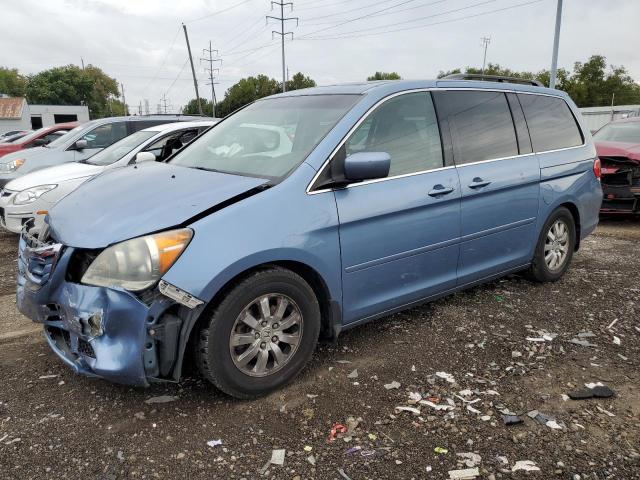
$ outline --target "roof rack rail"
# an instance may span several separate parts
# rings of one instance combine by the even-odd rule
[[[494,75],[472,74],[467,74],[460,73],[456,74],[451,74],[441,78],[441,79],[454,80],[471,80],[490,81],[502,83],[515,83],[543,87],[545,86],[540,81],[532,79],[527,79],[514,77]]]

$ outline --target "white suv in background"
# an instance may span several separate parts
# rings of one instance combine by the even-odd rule
[[[163,161],[218,121],[212,119],[207,121],[179,122],[154,126],[134,133],[108,147],[86,160],[68,163],[35,171],[11,181],[0,192],[0,226],[9,231],[19,234],[25,222],[36,217],[42,218],[55,203],[77,188],[87,180],[105,171],[145,161]]]

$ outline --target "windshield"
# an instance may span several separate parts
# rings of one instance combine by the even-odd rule
[[[605,141],[629,143],[640,143],[640,121],[635,121],[631,122],[609,123],[603,127],[593,135],[594,140],[599,141]]]
[[[160,133],[156,131],[139,131],[129,136],[124,138],[99,152],[91,157],[86,163],[103,166],[109,165],[121,159],[148,139]]]
[[[359,99],[359,95],[317,95],[284,97],[260,100],[233,115],[216,126],[171,160],[171,164],[240,175],[269,178],[281,178],[302,162],[311,151],[338,121]]]
[[[78,132],[94,125],[97,122],[89,122],[78,126],[67,132],[66,134],[46,145],[47,148],[55,148],[59,146],[63,146],[71,137],[75,136]]]
[[[44,127],[39,129],[38,129],[18,139],[16,143],[28,142],[33,139],[41,135],[43,131],[50,129],[48,128],[50,127]]]

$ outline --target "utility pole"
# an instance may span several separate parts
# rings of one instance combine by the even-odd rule
[[[217,57],[219,51],[212,49],[212,44],[210,40],[209,45],[209,49],[203,49],[203,54],[208,52],[208,58],[200,58],[201,61],[209,62],[209,67],[205,69],[209,74],[211,89],[212,115],[213,118],[216,118],[216,104],[215,85],[218,82],[214,82],[214,71],[220,72],[218,68],[213,68],[213,62],[222,62],[222,59],[213,59],[213,53],[214,51]]]
[[[125,92],[124,87],[122,83],[120,83],[122,96],[122,100],[124,109],[124,114],[125,116],[128,115],[128,111],[125,96]]]
[[[138,115],[141,116],[142,116],[142,101],[139,101]]]
[[[182,24],[185,36],[188,52],[192,73],[199,112],[201,116],[203,114],[202,107],[198,90],[198,86],[195,71],[193,60],[190,47],[187,30],[185,23]]]
[[[86,69],[85,68],[84,61],[82,57],[81,58],[81,62],[82,70]]]
[[[484,53],[482,69],[482,75],[484,75],[485,71],[486,62],[487,52],[488,47],[491,41],[491,37],[482,37],[481,40],[484,49]]]
[[[556,22],[555,27],[554,43],[553,48],[551,69],[550,76],[550,81],[549,88],[554,89],[556,85],[557,71],[557,65],[560,33],[562,12],[563,0],[557,0]]]
[[[299,17],[284,17],[284,6],[290,6],[293,11],[293,3],[282,0],[279,1],[271,0],[271,9],[273,10],[274,5],[280,7],[280,17],[270,16],[266,16],[267,24],[269,19],[272,19],[280,22],[281,27],[280,31],[272,31],[272,35],[281,35],[282,63],[283,92],[286,92],[286,72],[285,49],[285,36],[290,34],[293,39],[293,32],[285,32],[285,22],[288,21],[295,20],[298,27],[299,22]]]

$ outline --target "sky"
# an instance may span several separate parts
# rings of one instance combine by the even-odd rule
[[[211,91],[201,58],[210,41],[218,51],[216,96],[221,99],[227,89],[241,78],[262,73],[281,81],[282,75],[280,38],[271,31],[280,29],[280,23],[265,19],[265,15],[280,16],[279,5],[272,11],[268,0],[1,0],[0,65],[18,69],[25,74],[32,74],[51,67],[84,62],[101,68],[124,85],[127,104],[133,112],[146,98],[153,114],[164,97],[170,111],[176,112],[195,95],[182,24],[187,26],[201,96],[210,99]],[[320,85],[364,80],[376,71],[395,71],[407,79],[433,78],[441,71],[468,66],[481,66],[483,59],[482,37],[490,37],[486,61],[516,70],[536,71],[550,68],[557,0],[283,0],[293,2],[293,9],[285,7],[285,16],[298,18],[286,22],[287,40],[285,44],[287,65],[291,75],[299,71],[311,77]],[[604,54],[609,64],[626,67],[635,80],[640,81],[640,0],[564,0],[558,67],[571,68],[576,61],[586,61],[591,54]]]

